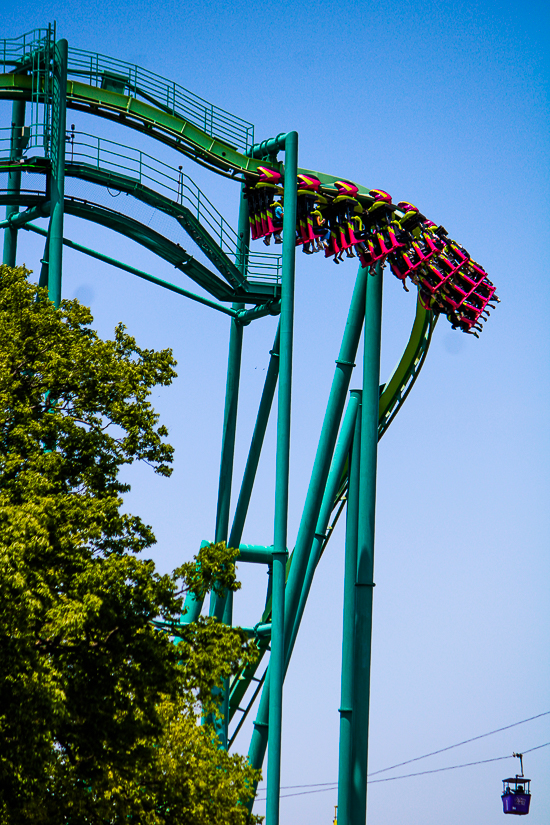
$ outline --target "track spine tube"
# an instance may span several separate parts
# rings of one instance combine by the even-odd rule
[[[361,391],[355,390],[351,395],[356,397],[359,404],[359,410],[355,423],[355,429],[350,454],[345,550],[344,588],[341,685],[339,748],[338,803],[338,815],[341,825],[351,825],[351,805],[353,778],[352,745],[352,737],[354,706],[354,655],[355,603],[357,560],[357,541],[359,497],[360,438],[361,430]]]
[[[49,228],[48,294],[51,301],[58,307],[61,300],[63,243],[65,163],[66,131],[67,75],[68,45],[67,40],[61,39],[55,44],[54,58],[52,102],[52,169],[50,183],[51,212]]]
[[[285,596],[285,624],[288,641],[296,634],[294,627],[296,623],[298,607],[317,522],[338,430],[350,381],[364,320],[367,270],[360,267],[358,273],[330,393],[298,535],[292,558]],[[253,767],[261,768],[267,746],[267,723],[271,680],[268,672],[262,693],[249,749],[249,760]],[[288,665],[288,656],[285,662],[285,672]]]
[[[296,216],[297,212],[297,188],[298,132],[288,132],[285,138],[285,169],[280,334],[280,351],[277,433],[273,567],[272,580],[272,627],[270,660],[269,737],[267,787],[266,825],[279,825],[281,748],[282,736],[282,700],[284,675],[285,625],[285,577],[287,554],[288,504],[290,447],[292,366],[293,344]]]
[[[17,161],[23,156],[23,143],[20,134],[25,122],[25,100],[15,100],[12,105],[12,115],[10,151],[10,161]],[[17,228],[11,225],[6,227],[4,233],[3,256],[3,263],[11,267],[15,267],[16,263],[17,237]],[[21,187],[21,169],[11,169],[8,174],[8,194],[19,196]],[[7,222],[19,212],[19,205],[7,205],[5,215]]]
[[[358,524],[358,549],[355,605],[354,662],[354,711],[352,723],[353,739],[353,797],[351,801],[351,825],[365,825],[367,813],[367,781],[370,681],[373,593],[376,484],[377,459],[382,293],[383,274],[378,262],[373,276],[369,278],[367,289],[364,346],[359,495]]]

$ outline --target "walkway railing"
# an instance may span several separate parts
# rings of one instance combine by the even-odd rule
[[[254,126],[246,121],[210,103],[178,84],[152,72],[133,64],[106,56],[78,49],[70,48],[68,60],[68,73],[70,77],[78,77],[88,84],[115,91],[143,99],[162,110],[191,122],[210,136],[221,140],[244,153],[254,144]]]
[[[177,169],[140,150],[125,146],[113,141],[84,133],[72,132],[68,136],[66,155],[67,163],[82,164],[128,177],[153,190],[170,201],[186,207],[230,259],[237,264],[237,233],[188,175],[184,174],[181,167]],[[281,272],[281,256],[267,253],[250,252],[249,257],[248,276],[250,280],[270,282],[279,280]]]
[[[26,120],[28,129],[26,142],[28,146],[41,146],[48,152],[51,128],[51,116],[52,65],[54,52],[56,27],[54,23],[46,28],[35,29],[16,38],[0,40],[0,66],[4,66],[4,71],[28,74],[31,79],[31,94],[27,106]]]
[[[90,85],[121,93],[144,100],[164,111],[189,121],[210,136],[226,143],[245,154],[254,145],[254,125],[207,101],[180,85],[155,73],[128,62],[85,50],[70,48],[68,54],[68,78],[77,78]],[[0,62],[9,71],[13,71],[35,59],[42,52],[46,57],[45,62],[48,66],[56,36],[54,24],[42,29],[36,29],[15,38],[0,40]]]
[[[55,24],[47,27],[34,29],[18,37],[0,40],[0,63],[12,68],[19,64],[25,64],[38,51],[52,47],[55,40]]]
[[[125,178],[125,182],[139,183],[168,201],[186,208],[228,257],[238,266],[238,237],[236,232],[189,176],[183,173],[182,167],[175,168],[140,150],[106,139],[80,132],[69,132],[67,136],[66,165],[79,164]],[[248,279],[255,282],[278,283],[281,275],[281,256],[264,252],[248,252]],[[0,159],[5,160],[9,159],[11,128],[0,129]],[[112,188],[116,188],[115,180]]]

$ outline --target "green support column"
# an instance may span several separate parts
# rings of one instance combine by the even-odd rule
[[[378,263],[373,276],[369,276],[367,289],[364,344],[363,383],[361,433],[358,526],[358,552],[355,602],[356,606],[354,644],[354,710],[352,722],[353,740],[353,782],[350,825],[365,825],[367,810],[366,806],[370,684],[374,559],[375,516],[379,394],[382,299],[382,269]]]
[[[360,406],[356,420],[352,446],[350,452],[345,551],[344,599],[343,614],[341,688],[339,748],[338,802],[338,819],[341,825],[350,825],[353,776],[353,752],[354,672],[355,595],[356,589],[359,489],[361,414],[361,391],[354,390],[351,395],[356,397]]]
[[[215,542],[227,541],[235,443],[238,402],[242,350],[243,326],[234,317],[231,322],[223,429],[215,534]],[[246,275],[248,262],[248,246],[249,232],[248,203],[244,196],[244,187],[242,187],[239,208],[237,262],[242,273]],[[213,593],[210,614],[221,618],[225,607],[225,597],[217,597]],[[232,308],[237,311],[244,308],[244,303],[235,303]]]
[[[215,542],[228,541],[229,516],[233,470],[242,350],[243,326],[234,317],[231,322],[222,443],[215,534]],[[237,262],[242,272],[246,275],[248,260],[248,243],[249,235],[248,202],[243,196],[244,189],[242,186],[239,209]],[[232,625],[232,594],[219,595],[213,592],[210,603],[210,615],[228,624]],[[222,746],[227,750],[229,710],[229,685],[227,679],[224,684],[222,705],[223,721],[218,730]],[[236,311],[245,308],[243,303],[233,303],[232,308]]]
[[[47,232],[44,247],[43,257],[41,260],[41,268],[39,280],[39,287],[48,287],[49,275],[49,232]]]
[[[242,348],[243,327],[233,318],[231,324],[227,373],[222,443],[215,534],[215,542],[227,541],[235,442],[239,388]],[[244,308],[242,303],[232,305],[234,310]]]
[[[24,148],[23,131],[25,120],[25,100],[15,100],[12,106],[12,127],[10,149],[10,161],[18,161],[22,156]],[[4,230],[3,263],[11,267],[15,267],[16,263],[17,235],[17,228],[9,226]],[[11,169],[8,174],[8,195],[19,195],[21,187],[21,169]],[[6,221],[19,212],[19,204],[11,204],[6,207]]]
[[[341,429],[327,481],[317,524],[313,543],[306,571],[296,618],[294,624],[289,648],[286,653],[287,664],[291,656],[299,627],[305,608],[314,576],[315,570],[320,559],[324,543],[327,536],[327,530],[330,518],[345,469],[353,439],[360,400],[360,394],[356,391],[352,391]]]
[[[231,323],[223,432],[215,534],[215,541],[226,541],[228,535],[229,515],[233,468],[240,374],[242,349],[243,326],[234,318]],[[244,184],[241,188],[239,208],[237,258],[237,264],[242,274],[246,276],[248,264],[249,222],[248,202],[244,197]],[[221,603],[211,615],[217,615],[221,619],[224,607]],[[244,308],[244,303],[235,303],[232,308],[237,311]]]
[[[240,491],[235,510],[234,517],[229,539],[229,546],[234,547],[240,544],[258,465],[278,379],[279,365],[279,349],[280,327],[278,326],[272,350],[270,352],[270,357],[254,430],[250,446]]]
[[[285,593],[285,623],[286,649],[290,653],[292,643],[296,636],[299,625],[298,610],[321,507],[338,432],[356,356],[364,319],[367,269],[359,268],[332,384],[302,517],[295,546]],[[249,749],[249,762],[256,768],[261,768],[267,746],[269,697],[270,693],[270,673],[268,672],[262,693]],[[285,660],[285,670],[288,665],[288,654]]]
[[[282,701],[284,670],[284,627],[285,571],[287,555],[287,539],[290,439],[294,296],[296,215],[297,209],[297,179],[298,133],[291,132],[286,135],[285,154],[282,282],[281,289],[280,348],[277,437],[273,570],[272,575],[272,625],[270,661],[269,727],[266,821],[267,825],[278,825],[279,820],[281,744],[282,738]]]
[[[64,207],[65,154],[66,140],[66,102],[68,45],[67,40],[61,39],[55,43],[54,55],[52,98],[51,168],[50,185],[50,195],[51,207],[48,238],[49,242],[48,261],[48,293],[50,299],[57,307],[61,300]]]

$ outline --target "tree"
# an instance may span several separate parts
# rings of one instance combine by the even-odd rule
[[[213,587],[236,589],[233,551],[215,544],[169,576],[156,574],[153,562],[139,555],[156,541],[150,527],[122,510],[122,494],[130,488],[119,479],[120,468],[137,460],[146,461],[155,473],[170,476],[173,451],[148,399],[154,386],[170,384],[176,374],[172,352],[141,349],[120,324],[112,340],[102,341],[91,328],[92,314],[76,301],[64,301],[57,310],[47,299],[45,291],[28,282],[25,269],[0,268],[0,823],[43,822],[101,823],[131,821],[154,825],[166,823],[246,823],[245,805],[259,776],[243,758],[220,750],[213,725],[198,725],[201,713],[220,719],[219,688],[230,674],[256,654],[241,632],[209,619],[179,627],[183,593],[190,588],[200,596]],[[179,644],[152,625],[159,618],[167,628],[178,625]]]

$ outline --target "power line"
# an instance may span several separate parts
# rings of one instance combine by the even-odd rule
[[[537,715],[475,737],[463,741],[456,744],[429,753],[422,756],[411,759],[404,762],[398,763],[387,768],[379,770],[368,775],[371,776],[397,768],[411,763],[455,748],[463,745],[489,736],[507,730],[511,728],[542,717],[550,714],[550,711],[548,711]]]
[[[373,780],[368,784],[391,781],[397,779],[405,778],[444,771],[453,770],[459,768],[480,764],[497,761],[509,758],[513,758],[513,755],[507,755],[505,756],[499,757],[451,766],[403,775]],[[550,745],[550,742],[548,742],[530,749],[522,751],[525,754]]]
[[[373,780],[369,781],[368,784],[378,783],[391,781],[399,779],[413,777],[451,770],[513,758],[509,753],[508,755],[451,766],[391,777]],[[281,795],[281,798],[286,798],[317,793],[325,791],[337,789],[337,783],[322,783],[328,787],[320,787],[314,790],[301,791],[294,793]],[[528,753],[549,746],[550,742],[523,751],[523,754]],[[266,801],[263,797],[256,801]],[[306,786],[293,786],[296,787],[308,787]]]
[[[416,757],[383,769],[378,770],[368,774],[369,777],[374,776],[387,771],[439,754],[463,745],[495,734],[510,729],[514,727],[545,716],[550,714],[550,710],[531,717],[471,738],[458,743],[429,753],[422,756]],[[305,788],[314,787],[333,786],[335,782],[328,782],[324,783],[316,783],[287,786],[282,786],[280,790],[287,789]],[[264,788],[259,790],[266,790]]]

